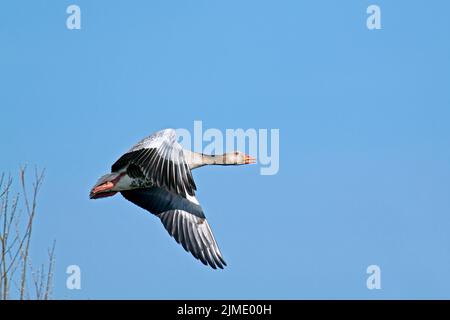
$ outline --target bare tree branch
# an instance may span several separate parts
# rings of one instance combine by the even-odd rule
[[[31,250],[33,225],[37,211],[37,203],[38,195],[44,179],[44,171],[34,170],[34,180],[31,185],[31,192],[28,192],[26,176],[26,167],[22,167],[19,172],[19,182],[21,193],[13,194],[13,178],[10,176],[6,177],[4,173],[0,173],[0,299],[8,299],[12,298],[25,299],[50,299],[52,293],[55,244],[48,250],[48,264],[47,269],[43,263],[39,268],[34,270],[30,255]],[[32,295],[29,287],[34,288]],[[16,295],[11,289],[18,290]],[[18,210],[21,205],[25,210]],[[26,212],[25,217],[20,213]]]

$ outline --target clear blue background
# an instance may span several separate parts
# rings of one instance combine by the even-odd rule
[[[0,170],[15,175],[23,163],[48,170],[40,198],[34,235],[33,260],[41,260],[54,238],[57,242],[55,285],[55,298],[387,298],[450,298],[450,92],[450,3],[446,1],[273,1],[257,0],[235,1],[203,0],[177,1],[40,1],[3,1],[0,12]],[[108,171],[112,163],[137,140],[164,127],[192,129],[194,120],[202,120],[205,128],[280,128],[280,172],[274,176],[260,176],[258,166],[231,168],[203,168],[194,172],[200,199],[229,267],[222,271],[214,271],[197,262],[170,238],[157,218],[117,196],[100,201],[88,200],[89,189],[100,175]],[[382,31],[369,31],[366,27],[366,8],[376,2],[382,9]],[[82,289],[74,292],[65,288],[67,265],[78,264],[82,271]],[[66,6],[75,3],[82,8],[82,30],[66,29]],[[366,289],[366,268],[375,263],[382,269],[382,290]]]

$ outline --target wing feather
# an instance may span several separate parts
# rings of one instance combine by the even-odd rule
[[[213,268],[223,268],[226,264],[215,239],[208,222],[205,217],[203,211],[195,198],[189,200],[179,195],[155,186],[155,187],[130,190],[121,192],[126,199],[158,216],[167,231],[182,247],[205,265],[209,265]]]
[[[186,198],[187,195],[194,196],[196,188],[189,165],[185,158],[183,150],[181,146],[177,141],[175,130],[171,129],[167,129],[158,132],[144,139],[138,143],[116,161],[111,168],[112,172],[117,172],[123,170],[127,170],[131,167],[135,166],[139,168],[142,173],[142,178],[147,180],[152,184],[178,194]],[[134,177],[138,171],[134,170],[130,173]]]
[[[184,249],[192,254],[196,258],[205,263],[205,260],[213,268],[223,268],[226,264],[220,251],[206,219],[199,218],[183,210],[172,210],[161,213],[160,216],[162,222],[168,232],[176,241],[182,245]],[[164,219],[166,215],[174,215],[178,217],[177,222],[178,225],[177,232],[172,232],[174,228],[170,228],[169,224],[165,223],[168,220]]]

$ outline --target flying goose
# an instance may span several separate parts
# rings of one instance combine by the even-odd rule
[[[207,155],[186,150],[178,143],[175,129],[166,129],[157,132],[142,140],[135,145],[112,165],[111,172],[101,177],[90,191],[90,198],[95,199],[113,196],[118,192],[127,200],[159,217],[165,228],[172,237],[197,259],[215,269],[218,267],[223,269],[226,264],[201,207],[195,196],[196,186],[190,170],[207,165],[239,165],[256,163],[256,159],[238,151],[219,155]]]

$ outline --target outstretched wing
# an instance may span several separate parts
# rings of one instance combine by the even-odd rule
[[[171,129],[167,129],[155,133],[139,142],[113,164],[111,170],[115,172],[126,169],[128,175],[133,178],[140,178],[148,180],[152,184],[178,194],[186,198],[187,195],[194,196],[196,188],[190,168],[185,158],[182,147],[177,141],[175,130]]]
[[[200,260],[203,264],[208,265],[215,269],[218,267],[223,268],[226,264],[204,214],[202,209],[194,197],[191,201],[181,196],[158,187],[147,188],[130,190],[121,192],[126,199],[158,216],[166,229],[172,237],[196,258]]]
[[[210,227],[206,219],[204,218],[200,218],[186,211],[180,210],[170,210],[160,214],[159,216],[164,226],[169,233],[177,242],[181,244],[186,251],[190,252],[196,258],[202,261],[205,265],[208,264],[215,269],[216,267],[223,268],[226,264],[218,247]]]

